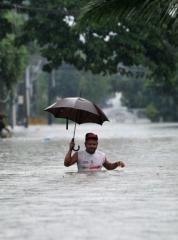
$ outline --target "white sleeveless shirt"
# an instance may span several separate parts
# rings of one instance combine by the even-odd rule
[[[78,154],[78,159],[77,163],[78,169],[79,172],[92,171],[100,171],[106,158],[105,154],[103,152],[96,150],[94,154],[89,154],[91,153],[86,152],[86,150],[82,151],[79,151]]]

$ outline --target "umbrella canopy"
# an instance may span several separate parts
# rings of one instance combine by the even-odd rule
[[[104,121],[109,121],[108,119],[104,113],[97,105],[90,101],[86,99],[78,97],[70,97],[66,98],[63,98],[59,100],[55,103],[45,109],[45,111],[47,111],[51,113],[57,118],[64,118],[69,119],[79,124],[92,122],[90,123],[96,123],[102,125]]]
[[[68,128],[68,119],[69,119],[75,122],[74,132],[73,137],[73,142],[74,142],[76,126],[76,123],[80,124],[85,123],[96,123],[102,125],[104,121],[109,121],[105,114],[104,113],[97,105],[90,101],[86,99],[78,97],[70,97],[66,98],[63,98],[59,100],[55,103],[43,110],[50,112],[57,118],[65,118],[67,119],[66,124],[66,128]],[[72,149],[77,152],[80,148],[80,146],[79,145],[77,149]]]

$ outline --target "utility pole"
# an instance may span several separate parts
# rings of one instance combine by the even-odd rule
[[[50,74],[49,73],[48,84],[48,106],[52,104],[53,96],[53,90],[55,86],[55,70],[52,70]],[[48,114],[48,125],[52,125],[52,115],[50,114]]]
[[[16,97],[14,91],[15,90],[11,90],[10,99],[11,108],[10,119],[10,124],[12,128],[13,129],[16,124]]]
[[[25,120],[24,125],[27,129],[29,125],[30,107],[30,66],[27,66],[25,73]]]

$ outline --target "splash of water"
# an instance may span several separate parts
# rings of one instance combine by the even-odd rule
[[[122,105],[121,101],[122,93],[118,92],[116,92],[113,98],[110,98],[107,102],[107,106],[109,106],[103,109],[103,110],[110,120],[110,121],[114,122],[125,123],[131,123],[144,122],[148,123],[150,121],[146,118],[139,118],[137,114],[137,111],[129,111],[127,107],[123,106]]]

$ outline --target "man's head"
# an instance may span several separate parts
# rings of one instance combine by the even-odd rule
[[[91,154],[95,153],[96,149],[97,149],[98,141],[98,136],[96,134],[92,133],[87,133],[85,137],[85,143],[86,151]]]

